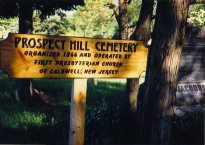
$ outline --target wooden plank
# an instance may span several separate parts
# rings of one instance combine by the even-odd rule
[[[84,141],[84,133],[85,119],[85,115],[86,97],[87,83],[87,79],[73,79],[72,86],[71,102],[70,119],[69,139],[69,145],[83,145]]]
[[[147,54],[147,48],[145,48],[141,42],[137,41],[120,40],[98,39],[85,38],[69,37],[62,37],[41,35],[19,34],[9,34],[8,38],[0,43],[2,44],[1,52],[1,64],[0,68],[7,72],[11,78],[138,78],[141,73],[146,70]]]

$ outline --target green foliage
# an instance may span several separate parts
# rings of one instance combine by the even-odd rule
[[[75,36],[101,38],[112,38],[113,35],[117,26],[116,20],[115,19],[112,15],[113,12],[105,5],[111,0],[105,0],[97,1],[86,0],[85,2],[85,6],[77,6],[76,11],[66,12],[61,10],[57,10],[54,15],[51,16],[43,19],[39,19],[41,14],[39,11],[35,11],[34,14],[33,18],[34,28],[34,33],[42,34],[59,35]]]
[[[17,33],[18,31],[18,19],[17,17],[11,18],[6,18],[0,17],[0,33],[1,31],[0,35],[0,39],[3,38],[5,39],[7,36],[9,32]]]
[[[33,18],[33,25],[34,29],[33,33],[40,34],[52,35],[75,36],[101,38],[112,38],[117,32],[118,27],[117,23],[113,14],[113,10],[106,5],[113,0],[99,0],[101,1],[95,0],[96,1],[89,0],[85,0],[85,6],[76,6],[76,11],[71,11],[71,12],[60,10],[55,10],[52,15],[48,17],[48,16],[41,19],[42,11],[34,11]],[[0,30],[4,32],[4,38],[10,32],[18,32],[18,20],[15,16],[15,18],[11,18],[7,19],[3,18],[0,19]],[[128,8],[129,25],[134,25],[138,19],[140,8],[141,3],[137,0],[133,0]]]
[[[138,20],[139,15],[140,13],[141,5],[141,1],[137,0],[132,0],[129,6],[128,7],[128,21],[129,25],[135,25]]]
[[[55,13],[55,15],[53,15],[44,19],[40,19],[40,15],[42,15],[36,11],[34,12],[33,19],[34,29],[34,33],[38,34],[55,35],[59,36],[60,35],[67,35],[68,33],[71,29],[75,29],[75,26],[73,24],[69,23],[71,21],[65,18],[66,14],[61,10],[57,10]]]
[[[188,22],[190,22],[200,27],[205,28],[205,11],[204,9],[205,5],[195,5],[190,8]]]
[[[112,14],[113,14],[112,10],[107,6],[107,3],[111,2],[111,0],[93,0],[95,1],[89,0],[85,0],[85,6],[77,6],[77,10],[75,14],[74,15],[74,20],[77,32],[80,36],[87,37],[94,37],[107,38],[111,38],[113,35],[115,28],[117,24],[115,19]]]

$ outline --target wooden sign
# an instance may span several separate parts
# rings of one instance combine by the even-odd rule
[[[41,35],[15,34],[9,34],[8,38],[0,43],[0,69],[4,70],[12,78],[138,78],[141,73],[146,70],[147,55],[148,51],[141,42],[137,41],[120,40],[98,39],[85,38],[69,37],[64,37]]]

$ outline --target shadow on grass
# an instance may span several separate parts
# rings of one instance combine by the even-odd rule
[[[38,126],[28,125],[26,129],[18,128],[12,128],[4,127],[0,126],[0,130],[1,130],[0,134],[1,144],[12,144],[16,143],[23,144],[27,143],[32,144],[64,144],[68,142],[68,128],[69,130],[68,122],[63,122],[52,126],[48,125],[46,126],[36,127]]]
[[[173,145],[204,145],[205,142],[204,137],[205,133],[204,135],[205,116],[204,112],[199,112],[201,113],[196,112],[194,113],[193,113],[188,116],[183,117],[183,118],[175,116],[172,119],[172,127],[171,140]]]

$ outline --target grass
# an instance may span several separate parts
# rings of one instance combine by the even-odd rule
[[[65,143],[67,140],[69,124],[69,105],[71,80],[59,79],[58,80],[52,79],[46,79],[42,80],[34,79],[33,82],[34,88],[39,88],[50,95],[54,96],[57,100],[57,106],[46,106],[42,104],[36,104],[33,106],[29,106],[20,102],[20,101],[16,100],[15,95],[15,80],[9,78],[5,75],[1,75],[0,78],[0,129],[0,143]]]
[[[71,79],[33,79],[33,87],[36,88],[55,98],[56,102],[56,106],[49,106],[42,104],[37,104],[30,106],[20,102],[15,96],[15,80],[9,78],[5,75],[1,73],[0,78],[0,144],[5,143],[9,144],[18,143],[30,143],[34,144],[38,143],[55,144],[59,145],[68,143],[70,97],[71,93]],[[122,111],[125,103],[125,84],[121,83],[105,82],[98,82],[96,86],[89,82],[88,83],[86,109],[85,141],[85,145],[102,145],[117,144],[123,136],[121,129],[121,124],[124,119]],[[204,114],[194,114],[187,118],[173,118],[172,121],[173,126],[172,129],[172,142],[176,144],[181,143],[181,144],[186,143],[186,145],[191,145],[192,143],[196,145],[203,145]]]
[[[204,145],[204,125],[204,112],[197,112],[193,113],[188,116],[181,118],[176,116],[172,118],[172,139],[173,144],[182,144],[186,143],[186,145]]]
[[[33,86],[38,89],[55,98],[57,102],[57,106],[46,106],[42,104],[37,104],[30,106],[22,103],[16,99],[15,94],[15,80],[9,78],[5,75],[1,75],[0,78],[0,131],[0,143],[52,143],[63,144],[68,142],[69,118],[70,97],[71,93],[71,80],[67,79],[33,79]],[[86,138],[89,138],[91,130],[87,128],[92,127],[93,121],[97,127],[93,128],[92,130],[99,129],[102,125],[109,126],[108,120],[111,116],[109,118],[105,115],[107,111],[113,109],[113,106],[119,110],[121,103],[122,105],[121,99],[124,98],[124,84],[117,83],[113,83],[99,82],[96,86],[91,83],[88,83],[88,90],[86,111]],[[100,135],[94,135],[101,138],[103,134],[107,135],[104,133]],[[103,118],[105,123],[100,122]],[[105,120],[107,117],[107,123]],[[90,142],[87,139],[86,142]],[[98,118],[95,116],[98,115]]]

